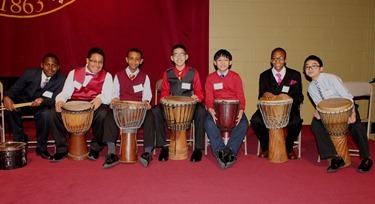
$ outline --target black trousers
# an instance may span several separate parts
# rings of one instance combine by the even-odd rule
[[[145,118],[143,124],[142,123],[143,130],[144,148],[149,147],[154,147],[155,140],[155,136],[154,119],[151,110],[147,110]],[[117,139],[119,134],[119,129],[120,129],[117,125],[115,121],[113,112],[114,111],[110,110],[106,117],[106,123],[107,123],[104,127],[104,132],[103,141],[106,142],[116,142]]]
[[[92,150],[100,151],[104,148],[103,137],[104,131],[104,127],[106,123],[105,119],[109,111],[111,111],[107,105],[102,104],[98,109],[94,111],[93,119],[91,126],[94,137],[91,141],[90,146]],[[61,153],[68,152],[67,136],[66,138],[67,131],[63,123],[61,113],[57,113],[54,108],[51,112],[52,125],[51,123],[53,137],[55,141],[56,149],[56,153]]]
[[[300,111],[297,109],[292,109],[290,114],[289,121],[288,125],[287,126],[288,134],[285,140],[285,143],[287,152],[292,152],[293,150],[294,141],[297,139],[302,127],[302,123],[303,121],[300,116]],[[253,115],[250,121],[254,131],[260,143],[263,152],[264,151],[268,151],[269,143],[269,135],[268,130],[265,125],[260,111],[259,108]]]
[[[205,138],[204,129],[205,120],[207,112],[206,111],[202,104],[198,103],[197,102],[193,118],[195,127],[195,149],[203,150],[205,142],[204,141]],[[165,117],[163,108],[161,104],[158,104],[151,109],[154,117],[155,128],[156,134],[156,146],[159,147],[164,146],[166,143],[166,132],[164,123],[165,121]]]
[[[50,108],[45,106],[41,106],[39,107],[27,107],[19,108],[18,111],[5,111],[7,115],[10,126],[13,132],[14,137],[14,141],[18,141],[23,142],[26,140],[24,132],[23,127],[22,115],[25,115],[25,113],[34,115],[36,126],[36,130],[37,148],[42,151],[47,150],[47,144],[48,136],[50,132]],[[20,101],[16,101],[14,102],[19,103]]]
[[[333,156],[337,155],[337,152],[332,141],[323,124],[321,120],[319,120],[314,117],[311,124],[312,131],[315,137],[319,154],[322,159],[329,158],[333,157]],[[355,123],[349,125],[349,130],[355,142],[358,146],[361,158],[366,158],[370,157],[368,140],[367,135],[366,128],[361,121],[360,116],[358,110],[358,105],[355,105],[356,119]]]

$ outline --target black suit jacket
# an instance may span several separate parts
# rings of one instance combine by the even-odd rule
[[[40,88],[41,82],[42,68],[30,68],[25,70],[24,74],[19,78],[11,88],[4,93],[4,95],[10,97],[13,101],[17,98],[22,99],[19,101],[30,102],[38,98],[45,98],[41,106],[46,106],[50,107],[54,106],[55,102],[55,98],[57,94],[59,94],[62,90],[66,77],[58,71],[55,75],[53,75],[43,89]],[[52,97],[50,98],[42,95],[47,91],[52,92]]]
[[[258,99],[262,97],[265,92],[270,92],[276,95],[283,93],[282,90],[284,86],[289,86],[289,90],[287,94],[292,98],[293,98],[293,104],[292,109],[299,109],[300,106],[304,99],[304,96],[302,92],[301,74],[297,71],[286,67],[286,73],[280,85],[278,85],[276,80],[272,72],[272,68],[268,69],[262,73],[261,74],[259,80],[259,92]]]

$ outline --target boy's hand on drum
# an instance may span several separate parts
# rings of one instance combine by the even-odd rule
[[[348,124],[352,124],[356,122],[356,114],[354,110],[352,113],[352,114],[348,119]]]
[[[240,110],[236,120],[236,126],[239,124],[242,118],[243,114],[244,111],[242,110]]]
[[[267,99],[271,99],[275,97],[275,95],[270,92],[266,92],[263,94],[263,98],[264,97]]]
[[[56,112],[61,112],[61,110],[62,112],[61,107],[66,103],[62,101],[58,101],[55,105],[55,108]]]
[[[210,108],[209,107],[208,111],[211,115],[213,119],[215,124],[216,124],[217,118],[216,117],[216,113],[214,109]]]
[[[319,112],[316,110],[315,109],[314,116],[314,117],[318,119],[319,121],[321,119],[320,116]]]
[[[196,102],[200,102],[200,101],[197,95],[193,95],[191,96]]]
[[[148,107],[147,105],[147,110],[151,109],[151,106],[148,100],[144,100],[143,102],[147,103]]]
[[[110,107],[112,110],[114,108],[114,104],[118,102],[119,100],[120,102],[119,98],[113,98],[111,102]]]
[[[93,106],[93,108],[92,106],[93,110],[97,110],[102,103],[102,100],[98,97],[94,99],[90,102]]]

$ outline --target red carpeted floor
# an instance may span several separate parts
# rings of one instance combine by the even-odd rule
[[[314,139],[308,126],[304,126],[302,133],[302,158],[297,160],[279,164],[270,163],[267,159],[261,159],[256,156],[257,141],[252,131],[247,135],[249,155],[245,156],[242,148],[236,164],[228,169],[222,171],[210,152],[200,163],[192,163],[188,160],[160,162],[157,159],[158,151],[151,164],[147,169],[140,164],[120,164],[111,169],[101,169],[106,149],[102,152],[98,161],[73,161],[66,159],[57,163],[51,163],[36,156],[34,149],[28,149],[28,163],[26,167],[12,170],[0,170],[0,203],[160,203],[371,203],[375,198],[375,175],[374,168],[371,172],[364,174],[357,173],[356,169],[360,162],[359,157],[352,157],[352,165],[335,173],[326,173],[327,165],[325,161],[317,163],[317,152]],[[375,141],[370,140],[370,147],[374,159]],[[141,146],[140,151],[144,151]]]

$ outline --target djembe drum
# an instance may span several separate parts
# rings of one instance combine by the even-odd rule
[[[320,115],[321,120],[327,131],[335,147],[338,154],[345,162],[345,167],[350,165],[351,163],[348,147],[346,135],[345,135],[348,128],[348,118],[352,115],[352,110],[354,106],[351,100],[343,98],[333,98],[331,99],[327,99],[320,102],[316,107]],[[330,165],[330,160],[328,160],[328,161]]]
[[[235,126],[236,124],[236,120],[239,110],[239,104],[240,106],[239,100],[215,100],[214,103],[214,108],[216,115],[217,119],[216,123],[221,131],[222,133],[222,137],[226,140],[227,140],[229,136],[229,134]]]
[[[120,162],[125,163],[137,163],[137,130],[142,124],[144,120],[147,111],[148,105],[146,102],[130,101],[120,101],[112,104],[113,110],[114,118],[117,125],[120,129],[121,135],[121,140],[119,158]]]
[[[290,113],[293,101],[293,99],[286,95],[279,95],[271,99],[267,99],[263,97],[259,99],[258,104],[261,113],[266,127],[269,129],[269,155],[268,157],[271,162],[276,163],[282,163],[287,161],[288,159],[286,151],[284,132],[283,128],[288,125]]]
[[[182,160],[188,158],[188,151],[186,135],[186,129],[190,128],[190,124],[194,114],[196,102],[193,98],[184,96],[168,96],[170,97],[165,97],[161,99],[161,103],[163,106],[164,113],[166,120],[168,128],[172,130],[171,132],[169,150],[169,157],[173,160]]]
[[[5,143],[0,143],[0,169],[3,170],[10,170],[23,167],[27,165],[27,158],[26,143],[22,142],[3,142]]]
[[[61,114],[63,122],[68,132],[71,133],[69,149],[68,158],[74,160],[85,160],[88,154],[88,149],[87,147],[85,134],[89,129],[91,125],[93,117],[93,112],[92,106],[89,102],[83,101],[69,101],[63,105]]]

